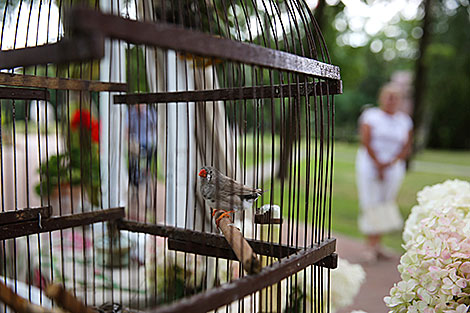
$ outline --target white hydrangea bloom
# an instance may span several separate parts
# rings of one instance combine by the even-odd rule
[[[365,280],[365,272],[361,265],[357,264],[351,264],[346,260],[338,257],[338,265],[336,269],[330,270],[330,275],[328,275],[328,270],[323,268],[323,303],[325,304],[324,309],[326,311],[327,298],[330,300],[330,311],[333,313],[342,308],[352,304],[359,291],[362,284]],[[311,279],[313,267],[309,267],[304,271],[300,271],[296,276],[297,285],[299,291],[306,290],[305,294],[301,293],[297,296],[303,296],[308,303],[317,301],[318,292],[315,289],[317,285],[311,286],[316,281]],[[288,291],[285,284],[281,284],[281,294],[285,295]],[[290,310],[284,306],[282,312]],[[308,305],[306,313],[310,312],[310,308]],[[327,288],[328,284],[332,287],[329,289]],[[328,283],[328,277],[330,277],[330,281]],[[306,284],[306,288],[304,288],[304,282]],[[306,276],[307,278],[305,282],[304,281]],[[330,292],[328,296],[328,291]]]
[[[419,230],[419,225],[421,220],[429,216],[431,211],[440,210],[444,208],[451,208],[459,211],[468,218],[470,218],[470,183],[466,181],[454,180],[448,180],[443,183],[426,187],[417,194],[418,205],[414,206],[405,224],[403,235],[403,239],[405,244],[414,237]],[[470,226],[467,226],[466,231],[470,236]]]
[[[414,208],[412,215],[407,222],[405,245],[406,253],[402,256],[398,269],[401,274],[402,281],[394,285],[390,291],[390,295],[384,298],[386,305],[394,312],[415,312],[432,313],[467,312],[470,308],[470,183],[454,180],[423,189],[418,195],[419,205]]]

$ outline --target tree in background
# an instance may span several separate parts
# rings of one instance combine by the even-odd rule
[[[468,128],[468,124],[470,120],[470,77],[469,73],[470,67],[470,7],[467,2],[466,6],[458,6],[450,15],[444,14],[444,18],[436,18],[432,28],[433,36],[424,59],[428,64],[427,87],[425,97],[430,112],[428,146],[434,148],[459,149],[470,149],[470,138]],[[439,6],[436,10],[449,11],[447,7]]]
[[[398,2],[378,1],[349,1],[327,0],[324,8],[319,0],[316,15],[322,26],[322,31],[327,42],[333,64],[341,66],[344,89],[344,94],[336,98],[336,135],[338,139],[355,140],[357,120],[364,105],[375,102],[377,90],[391,78],[396,71],[408,71],[414,74],[413,98],[416,105],[416,126],[421,129],[422,145],[436,148],[457,149],[470,148],[470,140],[465,129],[465,121],[470,121],[469,90],[470,82],[468,72],[470,65],[469,1],[465,0],[427,0],[405,2],[400,9],[393,6]],[[369,11],[382,15],[388,22],[380,24],[377,16],[366,16]],[[370,9],[375,6],[383,9],[376,11]]]
[[[422,25],[422,35],[419,41],[419,46],[418,55],[416,61],[414,83],[414,92],[413,103],[414,105],[412,117],[413,118],[415,139],[413,146],[413,151],[417,151],[424,147],[429,127],[428,126],[428,119],[424,119],[424,110],[426,105],[424,101],[424,97],[426,90],[426,81],[427,71],[429,64],[425,60],[426,52],[430,42],[430,30],[432,19],[431,12],[432,0],[423,0],[422,7],[423,7],[424,15]]]

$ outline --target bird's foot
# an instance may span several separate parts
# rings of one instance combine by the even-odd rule
[[[236,212],[233,210],[228,211],[223,209],[221,210],[223,211],[224,211],[215,221],[217,228],[219,228],[219,224],[222,218],[227,217],[231,220],[232,224],[233,222],[234,221],[230,218],[230,214]],[[213,216],[215,216],[220,210],[213,210],[212,215]]]

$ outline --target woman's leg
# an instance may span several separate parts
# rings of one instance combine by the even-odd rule
[[[372,235],[368,235],[367,238],[367,243],[369,247],[375,251],[380,246],[381,236],[380,234],[374,234]]]

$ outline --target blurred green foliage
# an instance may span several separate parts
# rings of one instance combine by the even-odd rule
[[[376,30],[373,34],[367,32],[364,25],[359,30],[348,20],[346,6],[340,0],[335,6],[325,5],[321,11],[312,11],[319,19],[322,32],[333,64],[340,66],[345,93],[335,98],[336,138],[348,140],[356,140],[357,119],[364,104],[375,104],[379,88],[388,81],[393,73],[399,70],[414,72],[416,61],[419,56],[419,41],[422,34],[422,10],[418,9],[414,17],[397,14],[385,28]],[[428,145],[434,148],[459,149],[470,148],[470,138],[465,124],[470,120],[469,92],[470,80],[468,73],[470,62],[469,2],[462,0],[440,0],[432,2],[432,16],[430,32],[430,44],[424,58],[427,67],[425,97],[425,127],[428,131]],[[155,15],[157,19],[172,23],[179,23],[189,27],[201,29],[214,35],[253,43],[276,49],[286,50],[314,58],[319,51],[312,48],[312,43],[319,49],[320,41],[313,43],[307,40],[306,31],[301,27],[296,27],[291,21],[280,27],[280,19],[274,17],[279,14],[289,15],[291,2],[278,0],[276,11],[269,2],[205,0],[189,1],[154,1]],[[295,82],[293,76],[285,73],[272,75],[272,72],[247,65],[235,64],[231,66],[218,64],[224,74],[219,80],[220,87],[248,86],[255,84],[275,84]],[[274,112],[274,123],[266,128],[275,127],[278,134],[280,121],[284,119],[286,111],[281,108],[290,106],[275,99],[272,104],[269,99],[265,101],[247,101],[228,108],[231,121],[246,121],[245,125],[239,124],[241,128],[251,129],[263,115],[256,116],[252,113],[259,107],[265,116]],[[145,72],[145,59],[142,49],[130,45],[126,56],[130,90],[144,92],[148,90]],[[34,68],[34,75],[55,75],[58,69],[60,76],[98,79],[98,63],[73,65],[66,68],[49,66],[49,72],[40,67]],[[356,45],[346,37],[352,34],[365,36],[365,41]],[[314,28],[308,15],[295,17],[300,25],[305,22]],[[9,1],[10,13],[20,0]],[[7,1],[0,1],[0,11],[4,11]],[[22,108],[19,108],[17,118],[23,118]],[[375,1],[365,1],[362,5],[373,5]],[[372,48],[374,41],[381,48]],[[319,60],[324,61],[324,56],[318,55]],[[393,33],[386,31],[393,27]],[[401,49],[399,43],[406,45]],[[188,14],[193,11],[198,14]],[[55,105],[54,97],[51,102]]]
[[[432,9],[432,21],[429,47],[424,58],[428,70],[426,74],[427,83],[425,92],[426,106],[425,110],[427,119],[425,123],[428,131],[428,146],[434,148],[457,149],[470,149],[467,124],[470,120],[470,76],[467,71],[470,67],[469,3],[464,1],[455,1],[451,4],[458,6],[455,10],[450,10],[448,1],[434,1]],[[365,45],[356,47],[343,43],[340,36],[351,31],[349,24],[343,31],[336,30],[335,23],[338,19],[344,19],[344,6],[341,2],[335,6],[326,6],[324,12],[326,18],[322,30],[327,43],[333,64],[340,66],[344,89],[344,93],[335,98],[336,108],[336,138],[350,140],[355,138],[357,121],[363,104],[376,104],[377,93],[380,87],[387,82],[395,71],[404,70],[413,73],[416,60],[419,56],[418,48],[422,19],[419,13],[415,19],[407,20],[402,17],[395,24],[398,28],[397,35],[393,37],[381,31],[370,37]],[[378,40],[384,47],[378,52],[372,52],[371,45],[374,40]],[[408,48],[401,52],[396,48],[398,40],[406,40]],[[395,54],[394,58],[384,58],[387,49]]]
[[[128,83],[128,88],[130,93],[141,92],[149,92],[149,90],[145,68],[146,64],[146,59],[144,53],[144,48],[137,46],[133,45],[126,50],[126,64],[127,62],[126,71],[126,75]]]
[[[407,71],[413,76],[417,60],[420,56],[419,43],[422,33],[422,8],[411,18],[400,14],[382,29],[378,29],[375,34],[366,34],[365,29],[353,30],[345,12],[345,5],[341,2],[333,6],[326,5],[322,11],[321,28],[333,64],[340,66],[344,89],[343,95],[335,97],[335,129],[336,138],[349,141],[357,141],[357,120],[364,105],[376,105],[378,92],[381,86],[390,81],[392,75],[398,71]],[[424,95],[426,100],[424,128],[428,136],[428,146],[435,148],[458,149],[470,148],[470,138],[467,134],[465,121],[470,121],[469,91],[470,79],[466,69],[470,68],[469,4],[464,1],[437,1],[432,4],[432,21],[429,35],[430,44],[424,58],[427,68]],[[251,38],[243,38],[243,31],[246,27],[246,13],[240,9],[237,14],[227,11],[231,22],[236,15],[238,23],[232,22],[220,29],[234,30],[238,27],[242,29],[240,39],[235,31],[228,31],[234,39],[250,41],[259,44],[290,51],[287,46],[295,46],[298,54],[309,54],[299,48],[308,46],[305,34],[294,29],[287,29],[287,37],[277,37],[272,31],[271,26],[275,18],[262,9],[256,13],[250,5],[247,10],[249,16],[257,16],[256,20],[265,28],[264,34]],[[248,101],[233,104],[235,108],[229,107],[232,121],[245,120],[246,130],[252,130],[265,115],[263,126],[267,129],[275,128],[275,132],[279,133],[280,124],[285,116],[290,103],[267,99],[263,101]],[[240,66],[238,70],[225,77],[233,77],[233,82],[221,80],[221,84],[229,86],[260,84],[277,84],[296,81],[287,75],[272,74],[268,70],[262,71],[250,66]],[[361,33],[368,38],[360,44],[354,44],[344,36]],[[335,25],[340,20],[346,24],[344,29]],[[374,42],[379,44],[381,48],[371,48]],[[274,126],[269,117],[274,112]],[[411,85],[411,96],[413,95],[413,85]]]
[[[469,73],[470,67],[470,16],[469,9],[462,6],[458,9],[457,13],[448,19],[448,31],[436,33],[434,42],[430,46],[425,59],[429,66],[428,80],[429,84],[427,99],[432,112],[430,127],[429,146],[435,148],[470,148],[470,139],[468,127],[470,120],[470,77]]]

